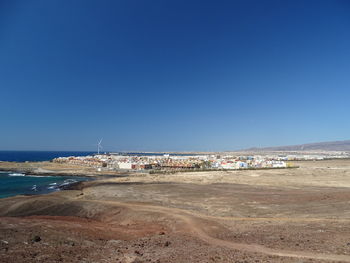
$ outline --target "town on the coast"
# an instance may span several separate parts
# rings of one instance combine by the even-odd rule
[[[247,154],[221,153],[211,154],[172,154],[166,153],[162,154],[142,153],[133,154],[121,153],[112,153],[98,154],[86,156],[79,156],[61,157],[53,159],[52,162],[59,163],[77,165],[81,166],[94,167],[100,171],[105,170],[146,170],[155,171],[178,170],[227,170],[250,169],[295,168],[296,166],[291,162],[296,161],[316,161],[330,159],[342,159],[350,157],[349,153],[345,152],[319,152],[303,153],[294,152],[289,154],[284,153],[254,154],[251,155]]]

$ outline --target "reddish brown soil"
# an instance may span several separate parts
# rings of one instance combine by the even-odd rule
[[[240,184],[231,181],[234,174],[218,175],[218,182],[199,183],[196,179],[181,181],[185,175],[175,175],[169,178],[137,177],[113,179],[88,183],[79,190],[64,191],[42,196],[8,198],[0,200],[0,262],[183,262],[350,262],[350,190],[341,183],[349,179],[350,162],[338,166],[329,177],[333,187],[326,186],[324,170],[319,176],[321,162],[317,162],[315,168],[309,163],[296,172],[286,172],[283,178],[274,171],[268,172],[262,171],[256,184],[251,183],[252,178],[239,174]],[[320,184],[316,183],[320,175]],[[304,173],[309,175],[305,180]]]

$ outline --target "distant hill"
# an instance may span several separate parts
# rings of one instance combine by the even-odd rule
[[[318,151],[316,150],[325,151],[350,151],[350,140],[346,140],[344,141],[340,141],[324,142],[305,144],[298,145],[284,146],[271,147],[257,148],[252,148],[241,150],[244,151]]]

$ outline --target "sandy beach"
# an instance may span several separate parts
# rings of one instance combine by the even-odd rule
[[[135,174],[127,177],[103,179],[79,184],[75,189],[38,196],[19,196],[0,200],[0,256],[3,262],[187,262],[350,262],[350,211],[349,207],[350,193],[350,160],[332,160],[330,161],[298,162],[299,169],[180,173],[164,175]]]

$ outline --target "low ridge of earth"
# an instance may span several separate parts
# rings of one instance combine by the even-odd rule
[[[32,162],[8,162],[0,161],[0,171],[7,171],[20,172],[29,175],[65,176],[100,176],[104,175],[111,176],[121,176],[132,173],[124,170],[114,171],[104,171],[106,170],[99,171],[95,168],[86,166],[77,165],[61,163],[57,163],[48,161]]]
[[[266,152],[273,151],[342,151],[350,151],[350,140],[345,140],[341,141],[335,141],[321,142],[304,144],[296,145],[282,146],[268,147],[256,148],[258,147],[242,150],[245,151],[251,151],[255,152],[262,151],[268,151]]]
[[[105,179],[82,183],[73,190],[62,191],[40,196],[19,196],[0,200],[0,254],[1,262],[190,262],[350,262],[350,160],[330,160],[313,162],[298,162],[299,169],[204,172],[147,175],[143,174],[126,177]]]

